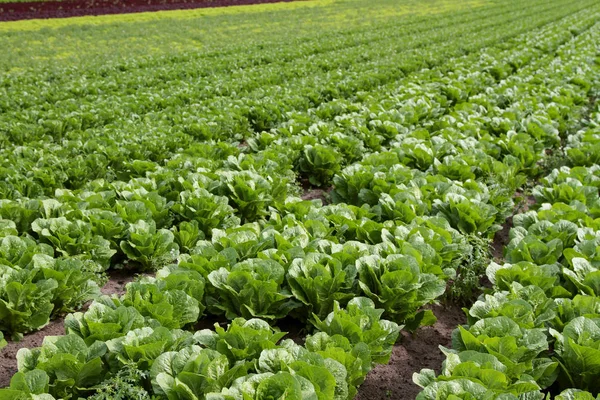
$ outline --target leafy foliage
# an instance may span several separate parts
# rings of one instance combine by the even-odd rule
[[[6,67],[0,87],[0,328],[14,339],[95,298],[88,310],[66,316],[64,337],[47,337],[40,348],[19,351],[19,372],[0,398],[150,397],[217,400],[280,399],[352,399],[373,364],[387,362],[401,327],[413,331],[436,320],[426,307],[445,295],[471,301],[480,291],[480,276],[490,261],[489,243],[513,212],[515,194],[535,180],[536,206],[516,218],[502,259],[485,270],[492,286],[468,311],[468,323],[456,330],[440,376],[425,370],[414,378],[424,389],[418,399],[543,399],[546,390],[566,398],[587,397],[573,386],[597,393],[595,320],[600,316],[598,165],[597,59],[598,5],[590,0],[552,4],[511,1],[485,4],[442,2],[422,5],[377,0],[366,2],[323,2],[310,7],[298,3],[269,14],[260,8],[249,18],[204,15],[200,29],[227,20],[203,39],[204,52],[181,50],[193,41],[187,21],[157,31],[161,39],[180,31],[164,58],[154,53],[162,39],[143,47],[143,57],[102,55],[66,68],[73,36],[65,33],[55,44],[64,54],[37,47],[52,66],[26,47],[48,42],[46,30],[3,35],[0,43],[20,43]],[[125,294],[98,297],[105,271],[110,268],[157,272],[128,283]],[[311,333],[300,346],[272,326],[281,318],[297,318]],[[195,331],[204,313],[226,317],[230,325]],[[152,35],[110,47],[115,54],[157,37]],[[71,28],[92,39],[102,27]],[[243,33],[245,41],[231,40],[231,32]],[[91,54],[90,47],[77,45],[78,54]],[[563,144],[567,159],[557,162]],[[128,32],[135,21],[118,26]],[[410,9],[410,19],[395,18]],[[559,168],[540,178],[554,163]],[[272,23],[285,15],[286,24]]]

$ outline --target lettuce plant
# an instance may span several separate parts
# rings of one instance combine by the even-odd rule
[[[103,281],[100,274],[104,269],[92,260],[66,259],[62,258],[56,259],[44,254],[34,254],[24,270],[18,267],[12,268],[4,265],[0,265],[3,284],[0,290],[0,314],[2,318],[1,327],[17,337],[22,333],[37,329],[47,324],[51,314],[58,314],[71,311],[100,294],[98,283]]]
[[[572,298],[561,298],[555,299],[556,308],[555,309],[556,317],[552,322],[553,328],[559,332],[563,331],[566,324],[575,319],[584,316],[594,320],[600,318],[600,298],[596,296],[586,295],[577,295],[571,299]]]
[[[560,265],[554,264],[538,265],[532,262],[522,261],[513,264],[507,263],[501,265],[491,262],[486,271],[486,275],[490,281],[500,290],[510,290],[514,282],[518,282],[521,286],[527,286],[532,285],[542,290],[549,295],[556,294],[571,294],[565,289],[558,285],[560,281]]]
[[[575,245],[571,248],[566,248],[563,253],[568,262],[573,265],[573,258],[582,258],[588,261],[595,268],[600,267],[600,230],[596,230],[589,228],[580,228],[577,233],[577,239]]]
[[[463,157],[446,156],[440,161],[435,159],[434,165],[437,172],[439,174],[450,179],[460,181],[466,181],[470,179],[475,179],[475,174],[472,169],[475,169],[466,162]]]
[[[433,400],[445,398],[452,399],[497,399],[516,400],[520,398],[543,400],[544,396],[539,385],[530,376],[524,375],[516,380],[507,374],[508,368],[493,355],[474,351],[455,352],[443,349],[447,357],[442,366],[442,372],[438,378],[433,370],[425,369],[413,375],[414,382],[425,389],[417,396],[417,400]]]
[[[576,201],[586,204],[593,204],[597,197],[597,188],[590,186],[586,186],[576,180],[570,180],[562,183],[545,186],[539,186],[533,189],[533,193],[538,203],[561,203],[570,204]]]
[[[104,283],[105,279],[102,274],[104,268],[97,263],[91,260],[84,260],[69,258],[62,258],[52,259],[48,257],[36,257],[33,264],[40,272],[36,279],[48,280],[52,280],[56,282],[57,286],[53,294],[52,302],[54,305],[53,314],[59,314],[74,311],[90,300],[94,299],[100,295],[100,285]]]
[[[25,199],[17,201],[13,201],[5,199],[0,199],[0,217],[4,219],[13,221],[19,234],[26,233],[30,233],[32,230],[32,223],[41,216],[42,203],[40,200],[30,199]]]
[[[592,393],[577,389],[567,389],[555,397],[555,400],[596,400],[600,399],[600,395],[594,396]]]
[[[540,265],[557,263],[561,258],[563,250],[563,242],[558,238],[545,242],[533,235],[524,235],[520,232],[515,232],[515,235],[511,237],[511,240],[505,248],[505,258],[509,263],[530,262]]]
[[[177,351],[194,343],[193,336],[190,332],[174,329],[167,328],[163,326],[158,326],[153,328],[149,327],[138,328],[130,331],[125,335],[111,339],[105,342],[109,352],[105,358],[112,372],[117,372],[122,368],[129,366],[135,366],[136,369],[143,371],[148,371],[158,357],[168,351]]]
[[[133,307],[140,312],[143,316],[157,320],[161,325],[170,328],[181,328],[198,320],[204,308],[198,300],[186,292],[187,290],[194,291],[189,285],[196,282],[192,281],[185,282],[177,279],[165,280],[150,278],[146,278],[137,282],[128,283],[126,292],[122,299],[123,305]],[[202,298],[203,288],[202,281],[198,281],[197,290],[194,294]],[[178,283],[184,283],[180,287]]]
[[[219,392],[222,388],[230,385],[234,379],[246,375],[249,365],[243,361],[230,367],[229,361],[225,355],[213,350],[194,345],[176,352],[172,351],[161,354],[154,362],[150,371],[150,376],[155,393],[165,396],[170,399],[202,399],[207,392]]]
[[[152,220],[152,211],[148,209],[146,205],[143,201],[137,200],[130,201],[126,200],[120,200],[115,203],[114,208],[116,212],[122,219],[130,224],[133,224],[140,220],[148,221]]]
[[[90,388],[102,381],[106,373],[106,369],[101,359],[109,350],[103,342],[95,342],[88,346],[83,339],[76,335],[68,335],[64,336],[45,336],[42,347],[33,349],[23,348],[18,351],[17,358],[19,371],[25,373],[35,370],[45,371],[49,378],[49,387],[48,392],[55,397],[63,399],[72,399],[89,392]]]
[[[330,183],[332,178],[340,169],[341,159],[338,153],[332,147],[316,144],[318,145],[307,145],[303,150],[300,158],[298,162],[298,168],[301,174],[307,177],[312,185],[317,186],[325,186]]]
[[[130,191],[121,191],[119,194],[129,202],[141,202],[150,213],[149,216],[156,222],[157,228],[168,228],[172,222],[172,216],[170,210],[173,202],[168,200],[155,191],[149,191],[142,187],[143,188],[137,188]],[[136,221],[128,221],[132,223]]]
[[[555,263],[561,259],[562,250],[573,246],[578,233],[578,228],[575,223],[568,221],[558,221],[554,223],[549,221],[536,221],[529,218],[522,218],[517,221],[520,225],[511,229],[510,236],[511,240],[506,248],[505,253],[508,261],[515,263],[521,261],[525,261],[534,262],[541,265]]]
[[[185,221],[181,222],[178,226],[173,226],[171,229],[174,235],[175,242],[183,252],[189,253],[195,246],[199,240],[205,239],[205,234],[199,229],[199,224],[195,219],[189,222]]]
[[[372,183],[375,176],[373,172],[366,170],[359,165],[352,165],[347,167],[339,173],[333,177],[334,189],[331,194],[334,203],[346,203],[355,205],[367,203],[374,206],[377,203],[379,196],[368,187]]]
[[[468,379],[456,379],[448,381],[436,381],[429,383],[422,378],[418,379],[417,384],[425,388],[417,396],[416,400],[438,400],[445,399],[454,400],[465,399],[465,400],[488,399],[518,400],[518,396],[510,395],[500,397],[497,393],[492,390],[487,389],[484,385]]]
[[[217,351],[222,354],[226,355],[231,365],[240,361],[247,360],[249,361],[258,358],[263,350],[276,348],[278,343],[286,334],[270,326],[266,321],[258,319],[251,319],[237,318],[230,322],[226,330],[217,324],[215,324],[215,330],[204,329],[195,334],[196,341],[203,346]]]
[[[43,370],[33,370],[26,372],[17,372],[11,379],[9,388],[0,389],[0,400],[54,400],[55,398],[51,395],[47,393],[49,388],[49,377]]]
[[[517,323],[523,329],[544,328],[546,324],[556,318],[556,311],[557,307],[553,299],[549,298],[541,288],[533,285],[523,286],[519,283],[515,281],[508,287],[509,291],[498,291],[480,297],[468,311],[467,318],[469,325],[473,325],[480,320],[502,316],[507,317]]]
[[[27,236],[19,237],[11,235],[8,235],[0,239],[0,263],[7,266],[21,268],[27,268],[31,263],[33,259],[36,255],[45,255],[50,257],[54,257],[54,250],[50,245],[43,243],[38,243],[32,238]]]
[[[11,220],[3,219],[0,218],[0,238],[3,238],[7,236],[18,236],[18,232],[16,228],[16,224]]]
[[[565,388],[572,387],[590,391],[596,393],[600,390],[600,384],[598,378],[600,374],[600,327],[597,320],[592,319],[582,316],[574,319],[565,326],[562,333],[550,328],[550,332],[556,340],[555,350],[560,359],[561,369],[561,375],[559,379],[561,386]]]
[[[420,323],[429,324],[435,322],[435,318],[430,311],[417,311],[423,306],[435,300],[444,293],[446,286],[445,281],[433,274],[422,273],[418,262],[414,257],[396,254],[383,258],[375,255],[362,257],[357,262],[359,285],[364,294],[375,302],[376,306],[384,309],[387,317],[399,322],[406,322],[412,329],[416,329]]]
[[[73,313],[66,316],[64,324],[66,333],[76,335],[82,338],[88,346],[97,341],[103,342],[126,335],[129,331],[147,326],[147,322],[140,312],[133,307],[120,304],[120,301],[114,301],[107,297],[103,297],[92,303],[87,311]]]
[[[92,225],[80,220],[69,221],[64,217],[57,217],[59,218],[37,219],[31,225],[33,231],[36,232],[41,241],[52,245],[58,252],[64,256],[72,256],[83,259],[90,259],[97,262],[106,269],[109,266],[111,257],[117,252],[110,248],[110,242],[101,236],[92,234]]]
[[[225,230],[217,229],[213,230],[213,235],[211,243],[215,250],[224,253],[231,254],[231,258],[240,261],[251,258],[256,258],[260,252],[268,249],[272,249],[276,247],[276,237],[278,232],[273,229],[261,228],[259,223],[249,223],[238,227],[232,227]]]
[[[348,394],[347,398],[354,398],[357,392],[357,388],[364,382],[365,377],[372,367],[370,348],[366,343],[360,342],[353,345],[346,337],[338,334],[331,336],[324,332],[318,332],[313,335],[307,336],[305,345],[308,350],[319,354],[325,358],[336,360],[343,365],[346,370],[346,378],[348,390]]]
[[[461,326],[454,332],[452,342],[454,350],[459,351],[469,350],[488,353],[495,357],[506,367],[505,374],[511,379],[515,379],[524,374],[531,376],[538,382],[542,381],[546,384],[552,383],[555,379],[556,363],[543,356],[549,352],[549,344],[545,331],[540,328],[522,328],[514,321],[506,316],[484,318],[477,321],[467,329]]]
[[[109,241],[112,249],[116,250],[120,250],[118,244],[121,240],[125,238],[127,234],[127,224],[125,220],[115,212],[108,210],[100,210],[94,209],[84,214],[86,219],[91,225],[93,234],[98,235]]]
[[[164,229],[157,230],[154,221],[147,222],[143,220],[139,220],[129,226],[129,233],[127,239],[120,242],[120,248],[130,260],[135,261],[139,264],[142,270],[156,269],[176,259],[179,247],[174,242],[174,236],[171,231]]]
[[[398,185],[392,198],[391,194],[382,193],[378,200],[378,203],[370,210],[377,215],[379,221],[391,220],[400,221],[408,224],[414,220],[417,216],[421,216],[426,214],[430,211],[428,205],[419,199],[421,193],[411,193],[417,190],[403,185]]]
[[[418,169],[425,172],[434,162],[435,156],[433,146],[431,142],[427,143],[421,140],[413,138],[406,138],[396,150],[401,163],[409,167]]]
[[[53,303],[54,293],[59,284],[54,279],[35,279],[38,271],[32,270],[17,270],[0,264],[0,329],[11,333],[14,339],[20,339],[22,333],[33,331],[47,325],[54,307]]]
[[[317,316],[313,315],[311,322],[317,329],[331,336],[337,335],[341,335],[347,338],[353,346],[362,342],[368,346],[371,353],[372,362],[377,363],[388,363],[393,346],[399,335],[400,328],[396,323],[389,321],[380,319],[384,311],[381,309],[376,309],[373,301],[364,297],[358,297],[353,299],[347,304],[346,309],[341,309],[338,303],[334,301],[334,309],[324,320],[320,320]]]
[[[175,215],[177,221],[196,221],[200,230],[204,233],[205,236],[210,237],[213,228],[224,228],[230,226],[237,225],[237,221],[233,216],[234,209],[229,206],[227,197],[220,196],[216,196],[209,192],[203,188],[199,188],[192,191],[188,190],[180,192],[178,201],[173,204],[171,208]]]
[[[268,214],[269,207],[276,207],[287,197],[287,180],[275,176],[263,176],[251,170],[246,170],[242,171],[235,171],[219,172],[224,183],[225,193],[231,204],[237,211],[243,222],[253,222],[262,217]]]
[[[350,399],[356,391],[355,385],[361,382],[371,366],[370,352],[366,343],[359,343],[354,348],[346,338],[338,335],[331,337],[324,333],[318,333],[312,338],[310,346],[302,347],[289,340],[278,343],[285,334],[274,331],[266,322],[257,319],[247,320],[237,318],[226,330],[216,325],[216,331],[203,330],[196,334],[197,340],[206,347],[227,355],[230,366],[246,365],[246,371],[243,377],[237,379],[218,393],[207,394],[207,398],[216,399],[243,399],[246,394],[257,395],[258,385],[268,385],[261,381],[273,377],[291,375],[301,383],[300,398],[323,399]],[[288,387],[286,392],[275,391],[277,399],[281,395],[294,396],[293,387]]]
[[[452,193],[445,196],[445,200],[436,199],[433,204],[433,212],[447,219],[454,228],[459,230],[462,234],[476,234],[491,237],[496,231],[500,230],[501,226],[497,224],[497,218],[498,210],[493,206],[484,202],[474,199],[469,199],[462,195]]]
[[[309,253],[303,258],[298,258],[292,261],[287,273],[287,282],[294,297],[304,304],[310,316],[312,312],[320,318],[325,318],[333,308],[334,300],[343,304],[355,296],[355,280],[357,272],[354,263],[346,264],[334,257],[317,253]]]
[[[274,349],[267,349],[262,351],[256,365],[256,369],[258,373],[272,372],[270,373],[288,372],[296,376],[302,377],[306,379],[312,384],[319,399],[325,399],[344,400],[348,398],[348,386],[346,378],[347,374],[345,367],[336,360],[324,358],[321,355],[310,352],[303,347],[296,344],[291,340],[286,340],[281,343],[281,347]]]
[[[315,388],[311,381],[299,375],[286,372],[275,373],[249,374],[235,380],[230,387],[223,389],[221,393],[209,393],[206,397],[207,400],[236,400],[255,399],[268,400],[273,399],[284,400],[320,400],[318,396]]]
[[[574,257],[568,261],[571,266],[563,268],[563,276],[566,282],[572,285],[571,291],[574,293],[581,293],[596,296],[600,294],[600,270],[584,258],[578,257]],[[566,283],[564,286],[569,287]]]
[[[268,319],[280,318],[286,315],[293,309],[299,306],[292,298],[292,296],[283,286],[285,271],[280,264],[272,260],[266,260],[257,258],[244,261],[236,264],[229,270],[221,268],[208,274],[208,280],[214,289],[218,298],[208,305],[218,311],[224,312],[227,318],[231,319],[240,316],[246,318],[258,317]]]

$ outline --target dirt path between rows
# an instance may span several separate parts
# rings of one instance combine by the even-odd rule
[[[77,16],[132,13],[182,9],[191,9],[213,7],[221,7],[256,4],[297,1],[299,0],[66,0],[62,1],[38,1],[22,2],[0,3],[0,21],[10,21],[32,19],[63,18]]]
[[[451,347],[451,333],[458,325],[466,323],[465,314],[459,306],[450,304],[433,306],[432,310],[439,320],[433,326],[420,328],[413,336],[403,330],[400,340],[394,347],[389,364],[376,366],[367,376],[365,381],[358,390],[358,394],[354,400],[414,400],[421,389],[412,382],[412,375],[424,368],[432,369],[439,373],[445,356],[439,349],[439,345]]]
[[[524,197],[522,202],[517,205],[512,214],[506,221],[501,231],[497,232],[492,243],[492,253],[493,261],[500,263],[503,263],[505,247],[510,243],[510,231],[513,226],[512,220],[515,215],[525,213],[531,208],[535,206],[536,202],[535,198],[531,194]],[[523,195],[522,193],[518,193],[519,197]]]

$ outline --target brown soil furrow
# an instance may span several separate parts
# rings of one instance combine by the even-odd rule
[[[288,2],[294,0],[65,0],[63,1],[44,1],[0,3],[0,21],[8,21],[32,19],[62,18],[78,16],[113,14],[132,13],[167,10],[218,7],[283,2]]]
[[[451,333],[459,325],[466,323],[466,318],[460,306],[450,304],[446,305],[433,306],[432,309],[438,320],[433,326],[420,328],[413,336],[403,331],[401,339],[394,347],[389,365],[379,365],[370,372],[354,400],[413,400],[422,389],[412,382],[412,375],[424,368],[434,369],[439,374],[442,363],[445,359],[445,355],[440,351],[439,346],[451,347]]]

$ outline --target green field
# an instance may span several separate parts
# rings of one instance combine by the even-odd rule
[[[416,334],[437,321],[430,304],[466,305],[467,324],[456,328],[443,367],[415,371],[414,382],[423,389],[416,399],[588,400],[600,393],[600,46],[600,4],[596,1],[325,0],[209,9],[0,23],[0,238],[0,330],[10,345],[63,317],[65,336],[46,336],[42,347],[20,349],[17,355],[18,372],[0,393],[0,399],[106,399],[309,400],[376,399],[359,388],[376,364],[386,364],[402,330]],[[136,276],[122,295],[101,296],[101,289],[114,274]],[[387,393],[390,399],[415,398],[403,393]]]

